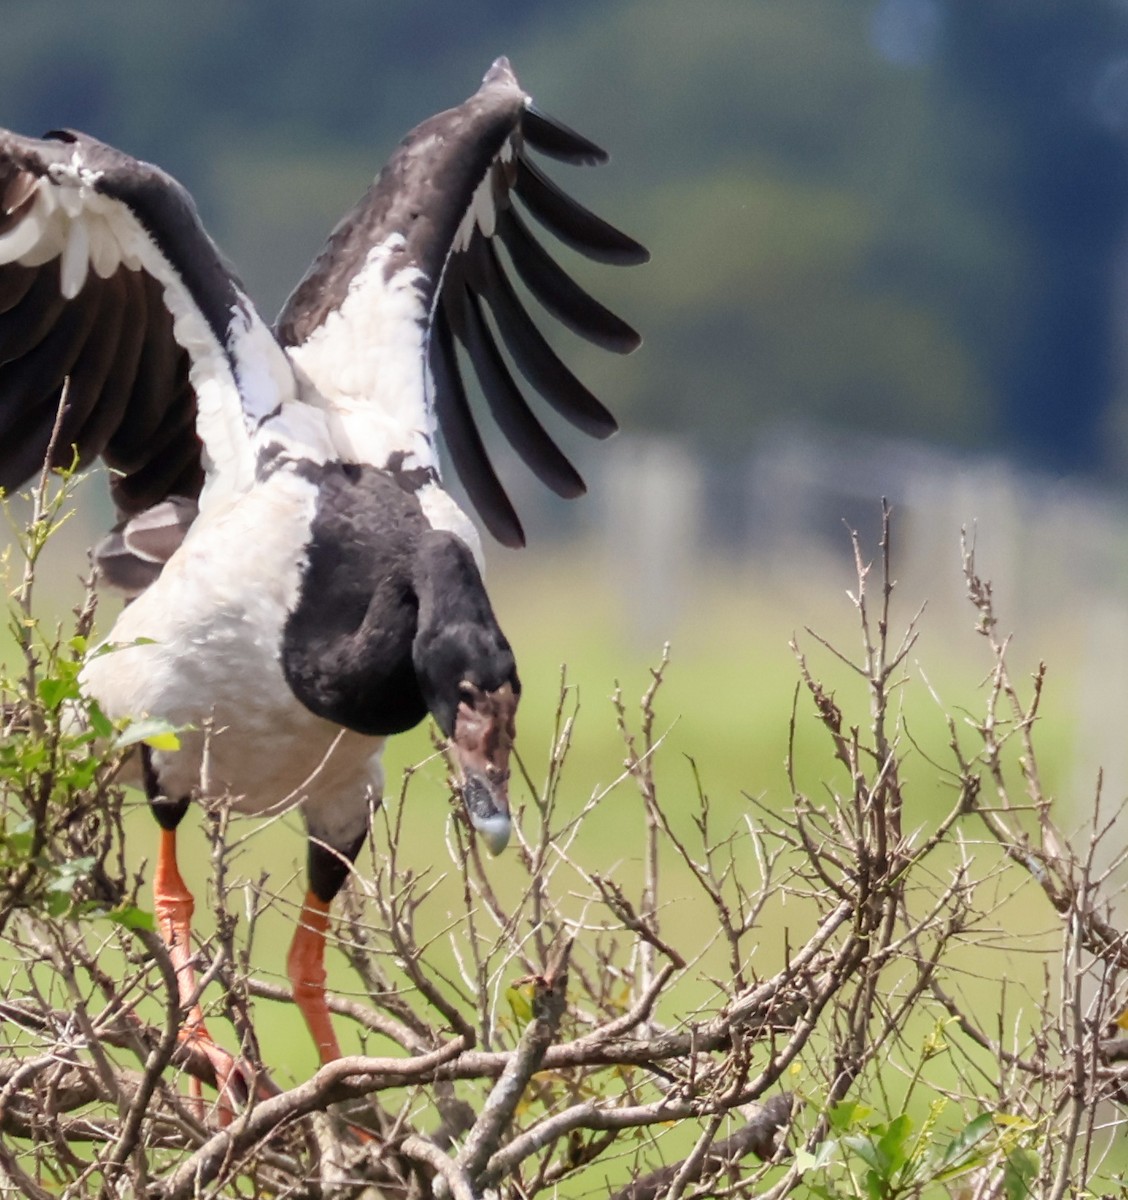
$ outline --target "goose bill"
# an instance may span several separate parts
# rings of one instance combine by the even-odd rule
[[[511,828],[508,794],[509,758],[512,747],[517,696],[508,684],[495,692],[488,693],[464,683],[463,692],[473,697],[473,703],[461,702],[457,710],[452,746],[459,773],[461,795],[471,824],[481,834],[492,854],[500,853],[508,844]]]
[[[511,830],[511,822],[508,805],[507,781],[494,782],[481,773],[463,771],[461,783],[462,798],[472,825],[484,839],[491,853],[496,855],[503,851],[508,843]]]

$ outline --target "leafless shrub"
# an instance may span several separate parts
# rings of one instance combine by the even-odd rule
[[[913,748],[902,706],[921,614],[894,632],[890,513],[874,566],[855,537],[857,654],[808,633],[799,661],[785,804],[748,797],[734,828],[724,828],[691,763],[673,790],[657,782],[664,657],[638,710],[617,694],[613,708],[624,752],[620,776],[578,805],[565,782],[578,716],[573,692],[562,684],[553,745],[540,783],[528,772],[516,852],[487,865],[469,829],[455,817],[447,824],[446,867],[419,874],[401,860],[401,820],[422,779],[410,771],[377,817],[377,850],[349,886],[336,931],[357,990],[330,1002],[338,1020],[362,1031],[369,1054],[343,1057],[294,1087],[265,1089],[226,1125],[183,1094],[186,1075],[214,1085],[209,1062],[177,1039],[181,1018],[174,969],[145,909],[140,879],[123,853],[120,754],[75,729],[76,676],[93,610],[84,604],[73,638],[44,633],[33,617],[34,553],[61,511],[43,482],[12,612],[18,659],[4,686],[0,923],[8,945],[0,1010],[7,1036],[0,1062],[0,1175],[13,1195],[188,1197],[221,1195],[451,1197],[611,1194],[619,1200],[715,1196],[1069,1196],[1118,1178],[1111,1145],[1128,1092],[1118,1018],[1127,1006],[1125,937],[1116,926],[1114,825],[1098,789],[1092,833],[1072,842],[1056,826],[1039,778],[1034,738],[1044,672],[1026,690],[1012,679],[990,592],[967,552],[964,572],[991,668],[979,715],[948,720],[950,760],[928,766],[949,788],[946,812],[920,803],[903,767]],[[200,942],[197,960],[213,1022],[226,1015],[247,1060],[268,1078],[279,1070],[260,1053],[255,1026],[265,1007],[290,1003],[286,989],[254,971],[246,948],[273,893],[270,879],[241,880],[230,862],[231,834],[221,807],[210,824],[216,931]],[[1042,896],[1052,920],[1030,948],[1045,959],[1043,994],[1022,1000],[1005,974],[1000,896]],[[596,871],[585,862],[581,834],[602,804],[626,805],[620,865]],[[814,710],[827,750],[820,767],[796,759],[794,734]],[[809,655],[848,670],[846,694],[833,692]],[[691,937],[675,913],[693,912]],[[976,844],[985,828],[998,852]]]

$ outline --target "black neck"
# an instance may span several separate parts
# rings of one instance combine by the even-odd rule
[[[418,603],[419,637],[427,642],[453,630],[480,629],[495,638],[503,638],[477,565],[468,546],[451,532],[428,529],[419,540],[413,568],[413,584]]]
[[[304,469],[319,490],[299,599],[283,630],[282,667],[294,695],[314,713],[362,734],[389,735],[414,727],[427,711],[415,676],[411,653],[418,608],[413,581],[413,562],[418,541],[427,526],[415,496],[403,491],[387,474],[373,468],[328,464]]]
[[[417,632],[413,648],[415,669],[426,704],[445,734],[452,734],[460,684],[465,680],[489,691],[517,678],[511,648],[499,626],[475,561],[467,545],[451,533],[431,530],[421,538],[415,561],[415,586],[419,604]]]
[[[299,599],[284,628],[281,657],[285,676],[296,697],[315,714],[363,734],[390,735],[414,727],[430,709],[446,735],[452,732],[460,683],[465,679],[488,691],[517,679],[511,650],[498,625],[473,556],[466,544],[449,532],[430,529],[414,495],[403,491],[385,471],[328,464],[305,469],[320,489]]]

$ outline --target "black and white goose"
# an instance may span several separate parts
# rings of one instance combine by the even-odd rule
[[[184,729],[178,750],[145,753],[145,784],[162,832],[154,885],[157,917],[177,965],[183,1000],[194,992],[189,939],[192,898],[176,869],[175,830],[194,795],[227,796],[241,812],[259,814],[300,803],[309,833],[309,890],[287,963],[294,991],[324,1061],[339,1055],[324,996],[324,938],[328,909],[368,831],[370,804],[381,795],[383,740],[432,714],[453,747],[468,819],[496,852],[509,837],[508,764],[520,687],[515,661],[483,587],[478,533],[440,484],[437,431],[485,528],[507,546],[523,544],[522,527],[484,448],[462,384],[456,342],[473,365],[495,422],[526,464],[557,494],[577,496],[584,484],[527,404],[487,321],[485,308],[520,375],[565,419],[598,438],[616,429],[612,416],[563,364],[528,315],[498,253],[499,242],[528,293],[565,326],[610,351],[629,352],[640,342],[636,333],[578,286],[534,238],[515,201],[564,243],[603,263],[645,262],[644,248],[572,200],[533,163],[529,150],[575,165],[605,162],[603,150],[535,109],[504,59],[497,60],[473,97],[410,132],[357,206],[341,222],[270,330],[224,264],[183,187],[161,171],[77,132],[54,132],[39,141],[0,131],[0,487],[19,487],[50,455],[53,466],[104,459],[121,522],[97,552],[102,575],[132,596],[108,637],[116,649],[87,662],[84,687],[112,718],[156,716]],[[197,1011],[188,1024],[226,1084],[233,1061],[210,1043]]]

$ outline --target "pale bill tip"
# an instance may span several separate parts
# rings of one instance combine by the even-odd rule
[[[491,854],[496,855],[501,853],[507,846],[511,831],[511,823],[508,816],[499,814],[486,817],[471,816],[471,821],[475,828],[484,840]]]

